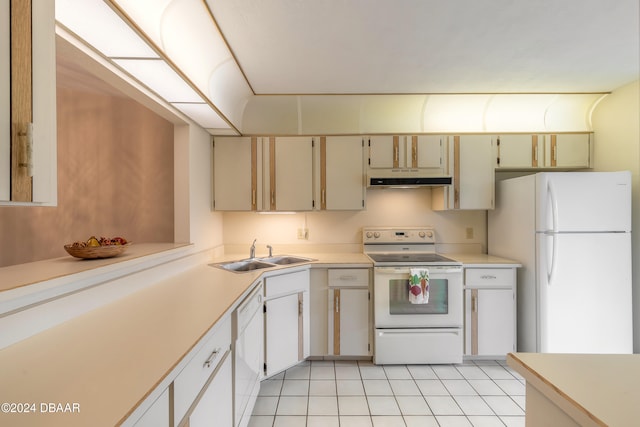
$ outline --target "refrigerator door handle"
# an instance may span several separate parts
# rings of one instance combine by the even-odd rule
[[[557,242],[557,236],[554,232],[554,234],[548,234],[546,238],[551,238],[551,251],[546,252],[551,254],[550,266],[547,270],[547,286],[551,286],[552,281],[555,273],[556,266],[557,248],[556,250]],[[549,265],[549,261],[547,259],[547,265]]]
[[[552,181],[548,181],[547,186],[548,203],[547,208],[547,213],[551,213],[550,220],[551,218],[551,229],[553,232],[557,232],[558,222],[558,213],[557,200],[555,196],[555,191],[551,182]]]

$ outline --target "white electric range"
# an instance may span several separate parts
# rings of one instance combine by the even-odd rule
[[[364,227],[363,232],[363,251],[374,263],[374,364],[435,364],[462,363],[463,351],[463,291],[462,264],[435,252],[435,230],[430,227]]]

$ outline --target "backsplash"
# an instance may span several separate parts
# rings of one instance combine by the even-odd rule
[[[431,190],[427,188],[414,188],[412,189],[367,189],[367,209],[362,211],[329,211],[288,214],[269,214],[230,212],[224,213],[224,242],[227,252],[236,252],[249,247],[254,238],[258,239],[257,246],[258,250],[265,250],[265,245],[270,244],[274,246],[274,251],[279,252],[290,248],[310,247],[330,248],[338,244],[344,249],[360,248],[362,240],[361,230],[363,226],[420,226],[429,225],[435,228],[437,242],[441,244],[439,250],[443,251],[486,252],[486,211],[431,211]],[[308,239],[298,239],[298,229],[308,229]],[[472,228],[473,238],[467,238],[467,228]]]

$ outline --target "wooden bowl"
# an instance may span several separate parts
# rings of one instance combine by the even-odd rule
[[[86,247],[75,247],[71,244],[64,245],[64,249],[72,256],[77,258],[88,259],[108,258],[117,256],[121,254],[126,250],[130,243],[123,245],[88,246]]]

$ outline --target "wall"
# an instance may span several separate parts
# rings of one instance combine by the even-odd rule
[[[58,87],[57,94],[58,132],[58,207],[30,207],[6,206],[0,207],[0,234],[2,241],[0,248],[0,267],[67,255],[62,245],[77,240],[86,239],[93,234],[108,236],[120,235],[134,242],[174,242],[173,163],[173,125],[130,99]]]
[[[224,244],[228,251],[248,252],[249,247],[254,238],[258,238],[257,253],[264,252],[267,244],[274,246],[274,252],[281,253],[294,246],[302,245],[301,249],[318,245],[323,250],[330,250],[334,247],[356,251],[361,250],[362,235],[361,230],[362,226],[419,226],[430,225],[435,227],[437,242],[445,244],[456,244],[457,249],[471,252],[486,251],[486,213],[482,211],[457,211],[439,212],[431,210],[431,190],[427,188],[414,189],[367,189],[367,209],[363,211],[339,211],[299,213],[291,215],[281,214],[236,213],[228,212],[224,214]],[[309,240],[297,240],[297,229],[306,227],[309,231]],[[466,227],[473,227],[474,239],[466,239]]]
[[[604,171],[617,170],[630,170],[632,174],[632,190],[633,194],[632,209],[632,237],[634,324],[634,353],[640,353],[640,81],[635,81],[614,91],[601,102],[594,111],[592,117],[593,126],[595,133],[594,170]]]

